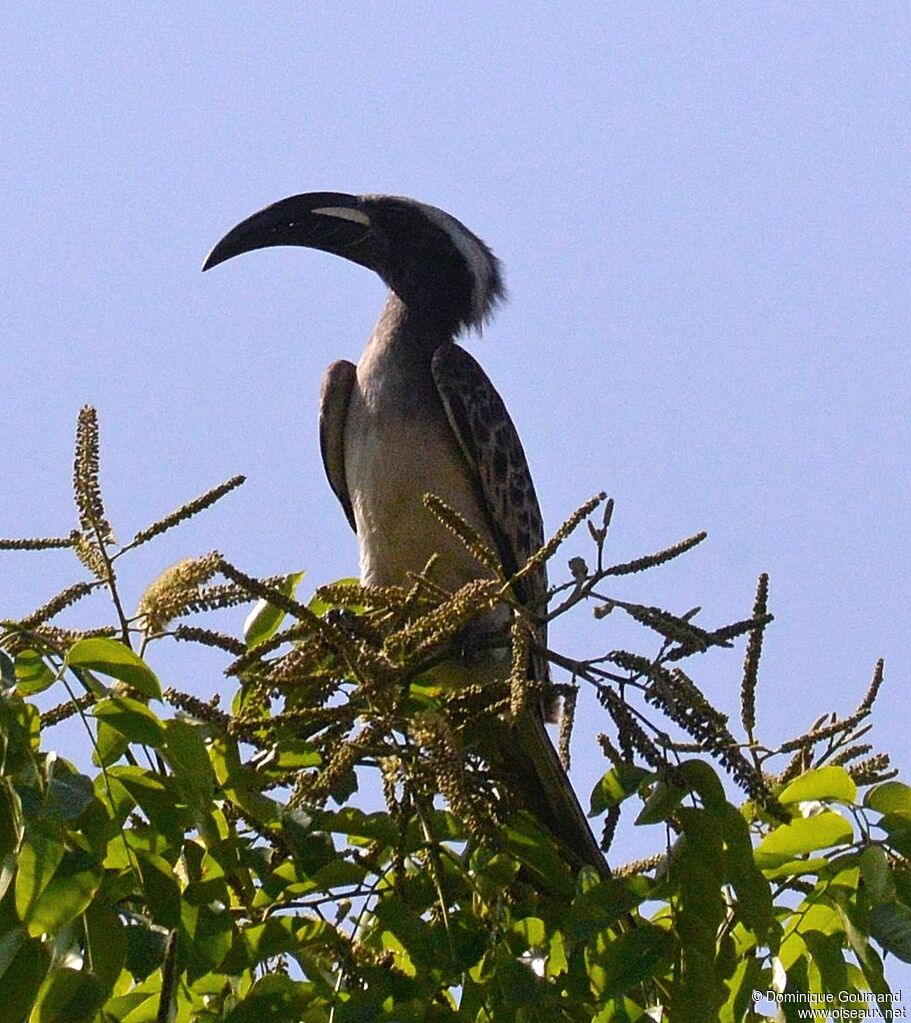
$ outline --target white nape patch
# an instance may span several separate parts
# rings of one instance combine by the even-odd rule
[[[325,207],[312,210],[312,213],[329,216],[361,224],[368,227],[372,225],[370,218],[363,212],[354,208],[342,207]]]
[[[456,219],[441,209],[412,200],[414,206],[419,207],[431,221],[444,230],[465,260],[472,276],[472,307],[475,321],[479,326],[483,321],[488,304],[490,284],[492,275],[491,262],[487,251],[471,233]]]

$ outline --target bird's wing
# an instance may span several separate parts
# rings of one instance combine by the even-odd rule
[[[469,353],[454,343],[447,343],[437,348],[432,361],[432,374],[449,422],[472,473],[505,573],[511,575],[524,565],[531,555],[542,546],[544,539],[542,518],[530,471],[521,442],[503,401],[482,368]],[[542,565],[518,584],[518,595],[523,604],[544,614],[547,589],[546,565]]]
[[[325,471],[331,487],[342,506],[353,530],[357,531],[345,473],[344,438],[350,395],[356,379],[356,366],[349,361],[339,360],[329,366],[323,377],[320,401],[319,424],[320,448]]]
[[[437,348],[432,361],[433,377],[448,419],[474,478],[507,576],[523,566],[530,556],[544,544],[543,525],[536,493],[521,442],[502,399],[478,363],[465,350],[452,342]],[[564,840],[571,864],[577,869],[588,862],[606,877],[610,871],[543,724],[545,717],[552,718],[548,708],[539,713],[529,709],[521,714],[508,735],[499,736],[499,761],[511,790],[518,793],[522,802],[550,831]],[[544,614],[548,582],[544,563],[521,582],[517,595],[524,604]],[[547,679],[547,662],[532,660],[534,678]],[[540,627],[542,642],[546,639],[546,625]]]
[[[505,574],[511,577],[544,543],[542,515],[523,447],[506,407],[499,394],[477,361],[456,343],[447,343],[437,348],[432,360],[432,374],[447,417],[474,479],[481,505],[485,512]],[[517,596],[524,605],[541,614],[546,610],[547,584],[546,564],[542,564],[517,584]],[[543,681],[547,678],[547,662],[533,658],[533,677]],[[546,626],[542,623],[538,631],[542,644],[546,644]],[[556,707],[551,705],[544,716],[552,721]]]

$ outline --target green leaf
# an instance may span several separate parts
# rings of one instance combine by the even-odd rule
[[[126,953],[126,940],[125,929],[117,913],[106,903],[96,898],[86,910],[84,916],[89,961],[92,973],[97,977],[106,996],[110,994],[117,979],[124,965]]]
[[[865,806],[884,814],[894,814],[903,816],[911,819],[911,787],[898,781],[887,781],[872,788],[866,792],[863,802]]]
[[[247,648],[251,649],[271,638],[277,631],[286,616],[286,612],[274,606],[264,599],[260,599],[255,605],[244,622],[243,633]],[[285,596],[294,598],[298,585],[306,574],[302,571],[287,575],[282,582],[275,587]]]
[[[671,784],[660,778],[653,786],[642,808],[634,823],[638,825],[644,825],[658,823],[667,819],[670,814],[678,807],[687,793],[685,788]]]
[[[721,828],[725,846],[726,880],[733,886],[737,899],[736,908],[738,917],[753,933],[760,944],[765,942],[766,936],[774,923],[774,910],[770,883],[757,865],[754,856],[748,823],[738,810],[726,803],[726,810],[720,814],[712,814],[713,818],[721,818]]]
[[[735,973],[726,981],[729,992],[727,1003],[722,1007],[719,1018],[721,1023],[735,1023],[748,1018],[747,1012],[755,993],[764,989],[761,982],[762,963],[754,954],[744,953],[740,957]]]
[[[27,934],[21,926],[16,926],[4,932],[0,938],[0,980],[12,963],[27,939]]]
[[[690,759],[679,765],[676,771],[686,786],[699,795],[704,807],[714,813],[723,811],[727,803],[723,786],[716,770],[706,761],[695,759]]]
[[[262,778],[255,772],[241,764],[236,740],[220,735],[213,739],[209,751],[216,778],[225,795],[245,813],[259,824],[269,828],[280,827],[281,807],[277,802],[262,793]]]
[[[429,968],[437,958],[432,926],[399,898],[393,896],[386,898],[377,905],[374,912],[376,921],[379,926],[379,936],[383,946],[395,953],[405,952],[412,963],[417,963]]]
[[[455,968],[461,972],[469,971],[483,956],[489,944],[489,927],[475,916],[467,912],[450,917],[447,942]],[[521,924],[528,921],[528,927],[524,935],[531,945],[540,943],[529,939],[540,936],[541,930],[531,921],[536,918],[526,918]]]
[[[194,796],[194,805],[197,811],[207,811],[215,792],[216,779],[207,750],[203,726],[178,718],[164,722],[165,741],[163,747],[164,755],[172,769],[179,785]]]
[[[124,682],[149,698],[161,699],[161,687],[157,676],[131,649],[114,639],[106,637],[93,637],[78,641],[69,651],[66,658],[66,666],[73,668],[85,668]]]
[[[795,878],[805,875],[813,875],[818,876],[829,863],[828,858],[822,856],[818,857],[788,859],[774,867],[763,867],[762,872],[764,877],[769,881],[787,878]]]
[[[120,996],[110,999],[104,1006],[105,1015],[101,1017],[104,1023],[118,1023],[125,1021],[129,1023],[153,1023],[156,1019],[160,1001],[160,988],[155,990],[147,990],[148,985],[144,984],[140,987]]]
[[[860,874],[855,853],[837,859],[812,891],[807,894],[802,903],[781,919],[784,926],[777,957],[781,967],[790,975],[793,966],[805,955],[806,947],[801,936],[804,931],[815,930],[825,934],[837,932],[844,926],[842,921],[843,907],[850,907],[852,903],[856,903]],[[838,861],[845,865],[840,870]]]
[[[144,980],[163,963],[168,932],[160,928],[136,923],[125,928],[126,942],[126,968],[139,980]]]
[[[843,953],[843,937],[840,933],[824,934],[815,930],[806,930],[800,932],[817,968],[825,990],[837,998],[840,993],[849,990],[847,967]]]
[[[382,812],[366,813],[357,807],[347,806],[335,811],[329,810],[317,811],[314,815],[315,822],[321,829],[355,838],[379,842],[385,845],[391,845],[396,841],[398,826],[388,813]]]
[[[624,915],[639,905],[643,899],[619,879],[606,879],[576,897],[565,920],[564,929],[567,938],[579,941],[585,941],[614,924]]]
[[[9,776],[17,773],[25,764],[31,760],[40,743],[40,717],[38,708],[16,696],[0,698],[0,757],[2,761],[4,773]]]
[[[191,981],[217,968],[230,950],[235,936],[235,930],[231,913],[226,908],[205,904],[195,908],[184,903],[181,915],[184,936],[190,939],[189,957],[190,963],[188,976]]]
[[[46,977],[28,1023],[90,1023],[101,1004],[101,993],[99,981],[92,974],[68,968],[54,969]]]
[[[157,748],[164,743],[164,726],[155,714],[143,703],[138,700],[121,696],[112,696],[97,703],[93,709],[93,714],[96,719],[101,720],[121,734],[130,742],[142,744]]]
[[[870,935],[886,950],[905,962],[911,962],[911,908],[897,902],[876,905],[870,912]]]
[[[659,973],[663,968],[672,951],[674,943],[671,933],[654,925],[644,924],[631,931],[614,938],[602,932],[586,948],[585,960],[592,992],[600,999],[614,998],[640,983]]]
[[[2,650],[0,650],[0,682],[4,686],[13,686],[16,682],[16,678],[14,661]]]
[[[247,926],[243,932],[243,940],[244,966],[253,966],[283,953],[297,952],[308,943],[331,943],[335,931],[328,923],[315,919],[285,916],[271,916],[264,923]],[[236,953],[232,952],[230,969],[239,969],[242,965],[233,961]]]
[[[546,938],[546,927],[544,921],[538,917],[524,917],[514,921],[509,930],[521,939],[525,948],[537,948],[543,946]]]
[[[123,734],[99,719],[97,725],[97,730],[92,757],[93,765],[101,767],[109,767],[122,757],[129,746],[129,741]]]
[[[857,907],[846,901],[839,900],[835,904],[849,943],[860,964],[864,976],[871,990],[880,996],[881,1000],[886,1001],[891,997],[891,992],[884,976],[882,960],[869,942],[866,934],[855,919],[857,915]]]
[[[21,1023],[29,1013],[44,979],[49,965],[50,957],[41,939],[31,938],[19,942],[15,954],[4,968],[0,970],[0,989],[2,993],[0,1000],[0,1023]]]
[[[850,843],[853,838],[853,831],[848,821],[833,810],[807,818],[799,818],[779,827],[766,836],[755,850],[756,863],[762,868],[775,866],[795,856],[830,847]]]
[[[911,905],[911,872],[905,864],[900,865],[896,865],[894,869],[890,869],[890,875],[894,886],[896,890],[896,898],[907,905]]]
[[[15,886],[15,902],[18,915],[21,920],[27,921],[33,908],[53,876],[64,855],[64,842],[47,828],[39,827],[28,828],[18,856]]]
[[[886,832],[885,844],[894,851],[899,853],[907,859],[911,857],[911,820],[903,814],[895,813],[889,813],[881,817],[876,826]]]
[[[294,860],[308,877],[328,864],[337,860],[337,853],[331,835],[324,831],[315,831],[312,826],[312,821],[305,812],[297,808],[282,807],[281,811],[282,831]]]
[[[863,880],[873,906],[891,902],[896,900],[896,891],[887,857],[882,847],[872,842],[863,851],[860,856],[860,863]]]
[[[555,891],[564,890],[568,895],[573,889],[573,881],[568,867],[557,849],[554,839],[535,825],[535,821],[525,812],[516,813],[505,830],[507,851],[526,867],[538,875]]]
[[[326,612],[339,606],[326,601],[317,596],[313,596],[307,605],[309,610],[319,617],[324,616]],[[335,581],[329,585],[337,587],[360,587],[360,580],[355,577],[346,577]],[[346,605],[347,608],[355,614],[363,613],[364,608],[359,605],[353,607]]]
[[[140,851],[137,856],[139,869],[142,880],[145,899],[149,913],[156,924],[169,929],[176,927],[180,924],[181,902],[181,891],[172,866],[163,858],[150,852]]]
[[[512,884],[521,868],[519,863],[507,853],[503,852],[494,853],[480,846],[470,852],[469,861],[469,871],[481,897],[492,903],[496,903],[501,897],[502,892]]]
[[[830,799],[850,804],[856,800],[857,786],[846,770],[838,766],[826,766],[806,772],[785,787],[778,797],[781,803],[792,803]]]
[[[18,652],[15,661],[15,675],[17,683],[17,691],[24,696],[34,695],[47,689],[53,684],[57,677],[54,671],[48,666],[43,657],[38,651],[30,649]]]
[[[90,903],[101,882],[101,872],[83,852],[65,854],[57,871],[30,907],[24,919],[32,936],[38,936],[45,933],[53,934],[76,919]]]
[[[179,788],[175,786],[173,777],[165,777],[139,767],[130,765],[119,765],[108,769],[107,781],[120,806],[124,803],[114,782],[122,785],[129,795],[140,807],[153,825],[162,835],[178,840],[182,839],[185,828],[191,821]]]
[[[368,873],[367,868],[361,864],[339,857],[327,863],[316,871],[311,879],[314,886],[320,890],[328,891],[334,888],[360,884]]]
[[[11,785],[8,780],[0,778],[0,862],[6,855],[12,854],[18,846],[19,838],[19,815],[17,805],[11,790]],[[0,888],[0,899],[4,889]]]
[[[785,981],[781,990],[795,1001],[779,1001],[780,1011],[778,1023],[799,1023],[800,1019],[803,1014],[800,1010],[811,1005],[809,981],[809,957],[805,954],[800,954],[786,971]],[[810,1012],[811,1018],[815,1013]]]
[[[683,828],[683,835],[670,865],[669,879],[677,885],[674,919],[677,936],[686,950],[679,981],[672,993],[671,1018],[698,1022],[713,1020],[727,995],[716,962],[717,936],[725,918],[727,907],[722,888],[725,870],[723,836],[717,825],[718,809],[715,805],[715,787],[710,780],[705,790],[709,794],[706,803],[714,809],[680,807],[677,814]]]
[[[589,817],[596,817],[611,807],[619,804],[637,791],[644,780],[653,776],[649,771],[632,765],[620,764],[604,774],[592,791],[590,804]]]
[[[551,935],[547,950],[546,967],[546,977],[555,978],[567,972],[569,968],[567,949],[563,934],[558,930]]]
[[[225,1018],[225,1023],[285,1023],[303,1018],[308,1003],[313,999],[306,985],[292,980],[286,976],[273,973],[261,978],[255,983],[247,996]]]
[[[310,744],[303,740],[287,738],[283,736],[281,742],[281,748],[274,748],[267,760],[261,763],[258,769],[266,771],[280,779],[286,776],[289,772],[322,765],[323,758]]]
[[[95,799],[93,783],[88,777],[77,773],[66,773],[62,771],[55,774],[51,780],[45,795],[44,814],[47,818],[61,822],[73,821],[80,816]]]
[[[496,1020],[504,1017],[519,1023],[530,1023],[529,1018],[531,1011],[535,1011],[535,1018],[539,1018],[541,986],[533,971],[517,961],[504,946],[500,946],[496,951],[495,960],[496,978],[497,984],[508,1002],[509,1013],[493,1011],[488,1018]]]

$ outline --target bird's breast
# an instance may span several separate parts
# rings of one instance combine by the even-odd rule
[[[421,572],[433,554],[440,555],[433,579],[451,590],[487,572],[422,504],[425,493],[435,493],[466,518],[492,547],[493,541],[475,490],[475,483],[448,422],[428,370],[425,378],[368,364],[359,366],[357,382],[352,392],[345,431],[345,470],[360,546],[361,580],[366,585],[409,585],[409,573]]]

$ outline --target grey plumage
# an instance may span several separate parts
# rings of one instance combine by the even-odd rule
[[[390,288],[382,314],[357,365],[344,361],[332,363],[324,377],[320,409],[320,447],[328,479],[358,537],[363,585],[404,584],[437,553],[436,581],[451,590],[490,572],[431,516],[422,503],[425,492],[435,493],[463,516],[498,555],[508,576],[515,572],[544,541],[538,502],[521,442],[499,394],[476,361],[453,340],[464,328],[480,328],[504,293],[499,262],[481,240],[446,212],[399,197],[309,193],[280,201],[238,225],[217,244],[204,265],[204,270],[243,251],[274,245],[302,245],[340,254],[377,272]],[[609,871],[545,729],[543,711],[529,709],[510,727],[503,723],[498,744],[499,768],[517,802],[535,815],[562,843],[571,866],[591,865],[604,875]],[[523,579],[517,597],[543,613],[548,585],[544,565]],[[539,680],[546,678],[546,663],[534,662],[531,669]]]

